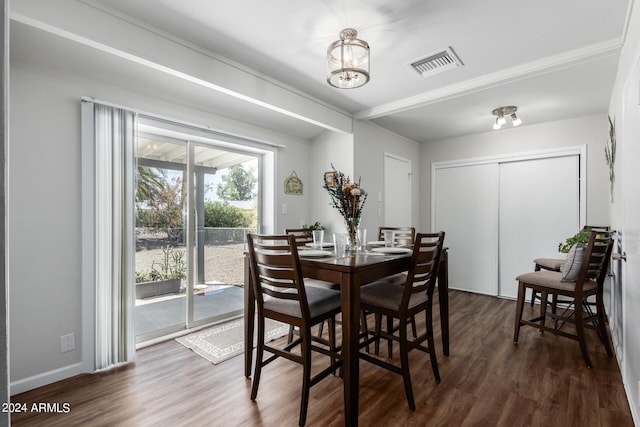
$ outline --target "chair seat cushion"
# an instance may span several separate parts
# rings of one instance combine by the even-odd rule
[[[403,272],[391,276],[385,277],[383,280],[396,285],[403,285],[405,284],[407,280],[408,272]]]
[[[340,290],[340,284],[335,283],[321,280],[306,278],[304,278],[304,282],[305,286],[310,286],[322,288],[326,289],[339,290]]]
[[[398,287],[397,283],[383,279],[366,285],[361,288],[361,304],[369,306],[380,307],[389,310],[397,311],[399,309],[404,289],[403,285]],[[429,300],[425,292],[412,294],[407,308],[410,309]]]
[[[539,289],[559,290],[568,293],[572,293],[576,285],[575,281],[571,282],[563,281],[561,272],[543,270],[541,271],[533,272],[522,274],[516,277],[516,280]],[[584,293],[588,293],[597,289],[597,283],[593,280],[589,280],[584,283],[583,290]]]
[[[554,271],[560,271],[561,267],[565,263],[566,259],[539,258],[538,258],[533,261],[536,265],[543,269]]]
[[[341,300],[339,291],[317,287],[309,286],[305,288],[311,318],[316,318],[328,313],[340,311],[341,307]],[[296,300],[288,300],[270,297],[265,295],[264,300],[264,309],[282,313],[294,317],[301,318],[300,303]]]

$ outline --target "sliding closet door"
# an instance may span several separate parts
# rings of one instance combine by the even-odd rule
[[[557,251],[558,243],[568,236],[575,234],[579,229],[580,212],[579,161],[579,155],[566,156],[517,161],[500,164],[499,175],[500,196],[499,201],[499,262],[500,278],[499,295],[509,297],[517,297],[517,283],[514,278],[519,274],[533,270],[535,258],[542,257],[557,258],[561,256]]]
[[[559,258],[566,256],[557,252],[558,243],[576,233],[585,222],[585,206],[579,202],[587,187],[580,180],[581,169],[584,175],[586,147],[578,146],[555,150],[462,161],[434,164],[432,174],[432,229],[446,231],[445,246],[449,247],[450,260],[449,271],[451,288],[486,294],[515,298],[517,291],[516,275],[534,270],[533,260],[538,257]]]
[[[433,180],[433,217],[434,231],[444,230],[446,234],[444,246],[449,248],[449,286],[453,289],[461,289],[484,294],[496,295],[498,291],[498,257],[498,163],[434,169]]]

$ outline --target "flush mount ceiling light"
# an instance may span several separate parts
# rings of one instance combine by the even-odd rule
[[[519,126],[522,122],[520,118],[516,114],[517,110],[517,106],[508,106],[504,107],[500,107],[493,110],[492,113],[496,118],[493,128],[495,130],[500,130],[502,126],[506,124],[506,116],[510,116],[512,123],[514,127]]]
[[[344,89],[350,89],[362,86],[368,82],[370,78],[370,53],[368,43],[357,38],[357,30],[350,28],[345,28],[340,33],[340,39],[330,44],[327,51],[328,70],[327,81],[333,87]]]

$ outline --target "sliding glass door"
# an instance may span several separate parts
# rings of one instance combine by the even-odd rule
[[[135,269],[136,275],[135,293],[136,297],[135,320],[137,337],[142,338],[158,336],[158,332],[166,331],[167,333],[184,328],[186,319],[185,302],[187,278],[187,247],[185,239],[185,219],[187,196],[186,188],[187,158],[187,142],[154,136],[138,134],[137,142],[136,239]]]
[[[259,155],[228,144],[219,147],[215,142],[197,142],[188,137],[178,138],[161,129],[143,125],[137,135],[136,250],[136,342],[143,342],[196,326],[241,316],[243,304],[243,263],[245,235],[256,229],[259,215],[258,191],[261,162]]]

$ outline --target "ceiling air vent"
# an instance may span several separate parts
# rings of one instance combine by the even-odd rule
[[[464,65],[456,55],[451,47],[449,47],[443,51],[431,54],[426,57],[414,61],[409,65],[424,78],[425,78],[446,70]]]

